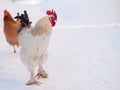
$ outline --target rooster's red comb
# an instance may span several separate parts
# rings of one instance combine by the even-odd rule
[[[46,14],[49,15],[53,15],[56,20],[57,20],[57,16],[56,12],[52,9],[52,12],[51,10],[47,10]]]

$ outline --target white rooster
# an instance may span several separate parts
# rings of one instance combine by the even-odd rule
[[[47,60],[48,56],[48,48],[50,36],[52,32],[52,27],[55,26],[56,23],[55,22],[57,19],[57,14],[52,10],[53,11],[48,10],[46,13],[47,15],[37,21],[36,25],[33,27],[30,26],[31,22],[29,22],[29,19],[26,11],[23,12],[25,13],[20,15],[22,16],[18,16],[14,17],[17,18],[21,19],[21,24],[18,31],[19,35],[18,33],[18,40],[21,48],[20,49],[20,57],[22,61],[27,67],[31,74],[30,80],[26,83],[28,84],[26,85],[39,84],[41,83],[36,80],[40,78],[41,75],[43,78],[47,78],[48,76],[48,75],[44,70],[42,66],[45,61]],[[39,69],[37,75],[35,75],[35,67],[38,66],[39,66]]]

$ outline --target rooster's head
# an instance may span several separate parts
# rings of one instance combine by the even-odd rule
[[[50,17],[50,21],[53,27],[54,25],[55,27],[56,22],[54,21],[57,21],[57,16],[56,12],[52,9],[51,11],[49,10],[45,13],[48,15],[52,15],[51,19]]]

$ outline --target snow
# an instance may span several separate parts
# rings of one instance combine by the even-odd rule
[[[19,48],[17,49],[18,53],[16,54],[13,53],[13,48],[6,42],[4,34],[2,29],[4,24],[0,23],[0,57],[0,90],[120,90],[120,26],[119,21],[120,19],[116,10],[117,4],[113,3],[112,4],[113,0],[97,0],[93,2],[93,0],[75,0],[73,3],[72,0],[59,1],[55,0],[49,0],[42,3],[40,7],[39,5],[34,6],[34,5],[29,8],[26,6],[19,5],[15,5],[16,8],[13,7],[13,2],[8,4],[7,8],[14,16],[19,9],[21,12],[25,9],[27,9],[30,17],[34,25],[39,16],[38,10],[43,16],[45,11],[50,8],[54,8],[59,14],[57,26],[53,28],[53,32],[50,40],[49,51],[49,56],[48,61],[45,62],[44,67],[49,76],[46,80],[42,78],[39,81],[43,83],[39,86],[36,85],[28,86],[25,85],[30,75],[25,65],[21,61],[19,55]],[[7,7],[3,4],[0,9],[1,12]],[[80,5],[80,9],[76,8]],[[97,11],[98,8],[100,12]],[[14,13],[12,9],[15,11]],[[37,15],[33,14],[37,13]],[[68,7],[65,6],[68,5]]]

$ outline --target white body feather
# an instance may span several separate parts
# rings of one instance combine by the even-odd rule
[[[20,51],[20,56],[23,63],[28,66],[28,65],[33,66],[35,66],[39,64],[39,63],[43,63],[42,59],[40,58],[44,58],[43,57],[47,59],[47,55],[48,51],[47,50],[49,42],[50,35],[46,36],[34,36],[30,33],[26,33],[28,32],[25,33],[20,35],[19,38],[19,42],[21,46]]]
[[[32,74],[34,73],[34,68],[37,66],[39,66],[39,71],[42,71],[42,64],[47,60],[48,56],[48,46],[50,37],[52,30],[52,26],[49,19],[50,16],[46,16],[42,18],[36,23],[35,27],[28,28],[28,27],[23,28],[21,32],[19,34],[19,43],[21,47],[20,50],[20,57],[22,61],[27,67]],[[34,79],[34,75],[32,76],[31,77],[28,83],[32,82],[35,78]]]

